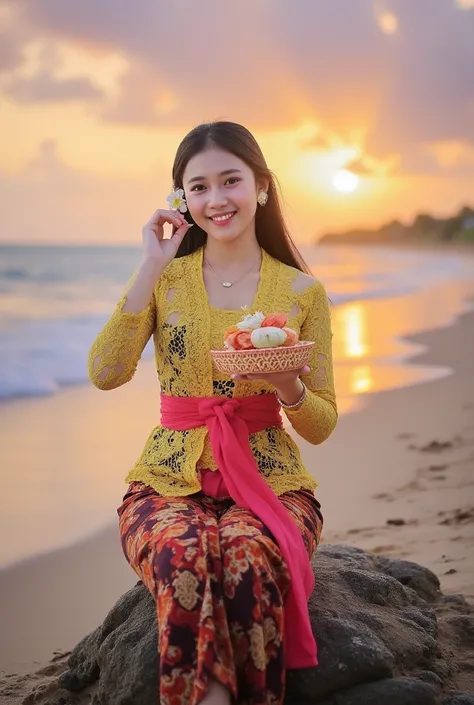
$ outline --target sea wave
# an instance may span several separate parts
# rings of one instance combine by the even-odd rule
[[[0,279],[13,280],[25,280],[29,278],[29,272],[23,269],[11,268],[7,268],[5,269],[0,269]]]

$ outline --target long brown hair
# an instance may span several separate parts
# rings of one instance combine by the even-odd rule
[[[276,178],[268,168],[263,154],[257,142],[249,130],[239,124],[227,121],[216,121],[199,125],[187,134],[179,145],[173,165],[172,174],[174,189],[183,188],[183,175],[189,160],[211,146],[215,146],[238,157],[252,169],[256,180],[264,178],[269,180],[268,200],[266,206],[257,208],[256,217],[256,235],[258,243],[268,254],[286,264],[310,274],[309,268],[291,237],[283,217],[278,195]],[[207,233],[195,224],[185,237],[178,250],[177,257],[181,257],[192,253],[204,245],[207,239]],[[185,214],[190,222],[189,214]]]

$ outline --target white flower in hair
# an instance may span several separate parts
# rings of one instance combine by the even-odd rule
[[[184,196],[184,189],[177,189],[167,196],[167,201],[171,209],[178,210],[182,213],[186,213],[188,209]]]
[[[261,312],[257,312],[255,313],[246,315],[240,322],[236,324],[236,327],[242,330],[254,330],[261,327],[261,324],[265,318],[265,315]]]

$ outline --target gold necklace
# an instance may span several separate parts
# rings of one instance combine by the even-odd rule
[[[223,287],[228,288],[232,287],[234,285],[239,282],[247,276],[254,267],[257,262],[260,261],[260,255],[259,258],[253,262],[252,266],[238,279],[232,282],[228,281],[223,281],[215,271],[208,261],[206,257],[204,257],[204,260],[214,275],[219,280]]]

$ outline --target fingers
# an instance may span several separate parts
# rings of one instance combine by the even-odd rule
[[[178,227],[171,237],[172,240],[178,240],[178,245],[182,241],[189,230],[193,225],[193,223],[190,223],[186,221]]]
[[[193,223],[189,223],[188,221],[184,220],[184,221],[178,228],[175,234],[180,231],[182,230],[184,234],[193,226]]]
[[[177,227],[178,228],[186,222],[183,214],[178,211],[170,209],[157,209],[153,214],[149,220],[146,225],[149,226],[161,226],[165,223],[168,223]]]
[[[173,219],[173,225],[174,225],[178,228],[179,228],[185,225],[189,225],[186,219],[183,214],[182,214],[178,211],[171,211],[171,212]]]

